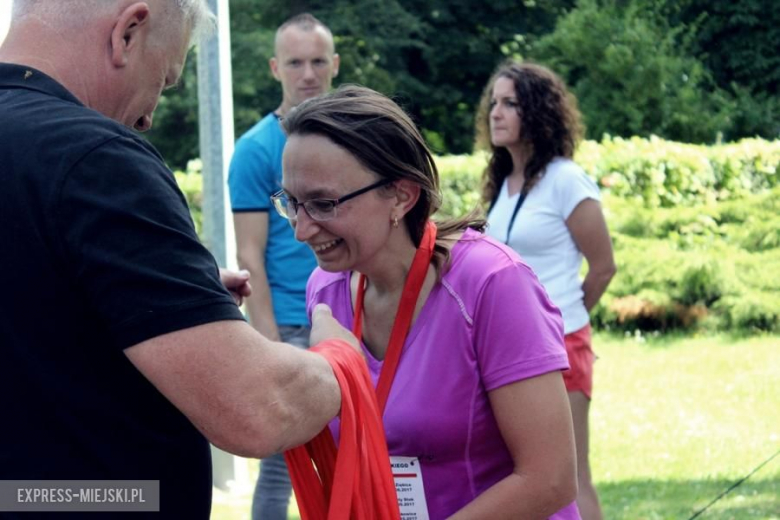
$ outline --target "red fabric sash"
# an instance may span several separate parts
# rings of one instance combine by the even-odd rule
[[[340,443],[338,451],[328,427],[306,445],[285,452],[285,457],[302,520],[399,520],[400,515],[384,430],[381,419],[418,300],[434,250],[437,226],[429,222],[406,279],[396,318],[390,336],[382,371],[375,392],[364,359],[345,342],[336,340],[323,342],[310,349],[326,357],[332,367],[342,393]],[[362,318],[365,278],[362,274],[359,279],[353,331],[358,340],[362,338]]]
[[[321,342],[311,349],[325,357],[331,365],[342,392],[340,446],[338,453],[329,428],[325,428],[320,434],[307,444],[284,453],[302,520],[398,520],[400,516],[386,441],[374,390],[364,360],[351,346],[340,340]]]
[[[406,280],[399,305],[389,339],[384,361],[376,389],[377,398],[381,415],[383,415],[390,390],[398,366],[405,341],[409,331],[418,299],[427,274],[431,259],[434,252],[437,229],[435,223],[428,221],[421,243],[416,252]],[[360,342],[362,339],[362,323],[363,301],[366,284],[366,277],[362,273],[359,278],[353,325],[353,333]]]

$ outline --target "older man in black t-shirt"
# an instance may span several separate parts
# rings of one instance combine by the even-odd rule
[[[181,73],[192,32],[211,22],[204,0],[81,0],[57,1],[15,0],[11,29],[0,51],[0,279],[4,301],[0,315],[0,480],[91,479],[160,480],[161,513],[154,518],[208,518],[211,491],[208,440],[230,452],[257,458],[302,443],[318,433],[339,410],[340,394],[329,364],[321,356],[263,338],[246,323],[221,282],[215,261],[197,240],[185,201],[157,151],[129,129],[147,130],[162,89],[175,83]],[[315,314],[314,340],[335,337],[355,341],[322,310]],[[241,293],[244,280],[237,278],[232,283]]]

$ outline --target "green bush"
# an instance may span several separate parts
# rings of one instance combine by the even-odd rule
[[[708,147],[671,143],[656,138],[646,139],[634,138],[584,142],[575,158],[602,186],[604,211],[612,234],[618,273],[592,314],[595,327],[630,331],[709,328],[750,331],[780,331],[780,184],[777,180],[780,163],[780,141],[745,140],[738,143]],[[444,156],[435,158],[440,172],[443,202],[439,217],[462,216],[480,206],[481,175],[487,159],[483,153],[469,156]],[[189,162],[187,171],[174,174],[191,207],[196,228],[201,232],[201,164],[198,160]]]
[[[721,298],[725,291],[725,282],[720,261],[714,259],[707,261],[696,261],[687,266],[683,271],[679,281],[676,300],[684,306],[702,305],[710,306]]]
[[[777,185],[780,177],[780,141],[766,141],[758,139],[749,139],[725,145],[705,146],[669,142],[656,137],[645,139],[636,137],[628,139],[606,137],[601,143],[587,142],[580,147],[576,159],[601,186],[615,195],[637,201],[648,207],[669,207],[683,205],[698,205],[745,196],[752,193],[759,193]]]
[[[478,153],[473,155],[453,155],[436,157],[436,163],[439,170],[442,195],[442,205],[439,211],[439,218],[462,216],[481,206],[481,175],[487,161],[485,154]]]
[[[780,295],[776,292],[770,292],[758,290],[750,290],[739,294],[726,297],[717,303],[715,307],[723,316],[725,328],[732,330],[740,330],[753,332],[758,331],[765,331],[776,332],[780,331]]]
[[[777,180],[780,167],[780,141],[769,142],[756,139],[709,147],[668,142],[658,138],[607,139],[601,142],[587,141],[581,145],[575,158],[600,184],[604,195],[603,205],[613,237],[618,273],[602,300],[592,313],[593,323],[598,327],[632,331],[711,327],[723,329],[778,330],[776,303],[770,296],[780,291],[780,186]],[[445,197],[441,213],[450,216],[462,215],[478,205],[482,171],[487,159],[482,153],[471,156],[437,157]]]
[[[594,324],[621,329],[661,330],[675,327],[694,328],[705,326],[726,329],[763,330],[776,331],[779,327],[774,317],[780,310],[775,294],[780,294],[780,249],[776,245],[777,209],[780,187],[767,192],[721,203],[711,203],[700,207],[654,208],[634,207],[624,199],[606,195],[604,203],[611,230],[619,272],[594,315]]]
[[[186,172],[178,171],[174,172],[175,179],[179,187],[182,191],[187,201],[194,224],[197,232],[202,238],[202,226],[203,222],[202,215],[202,204],[203,200],[202,189],[203,184],[202,179],[202,162],[200,159],[188,160]]]
[[[764,192],[780,184],[780,140],[746,139],[736,143],[709,146],[695,145],[666,141],[657,137],[628,139],[605,137],[601,142],[585,141],[579,147],[575,159],[599,184],[605,193],[610,193],[624,199],[631,205],[640,204],[648,208],[706,205]],[[442,213],[447,215],[458,214],[463,207],[470,208],[473,201],[478,201],[481,184],[481,174],[487,160],[483,154],[478,153],[470,156],[445,156],[437,158],[445,197]]]

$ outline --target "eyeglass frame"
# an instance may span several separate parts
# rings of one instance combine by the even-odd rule
[[[321,222],[332,220],[337,216],[337,207],[341,204],[358,196],[378,188],[392,183],[395,179],[385,178],[360,189],[356,190],[336,199],[320,198],[316,198],[301,202],[296,200],[294,201],[286,194],[284,190],[280,190],[272,195],[270,198],[274,207],[279,215],[284,218],[291,221],[296,221],[299,208],[303,207],[307,215],[314,221]],[[313,202],[328,202],[333,204],[332,211],[333,215],[325,219],[313,217],[307,205]],[[291,204],[293,211],[292,217],[289,213],[288,209]],[[281,204],[283,198],[287,199],[288,204]]]

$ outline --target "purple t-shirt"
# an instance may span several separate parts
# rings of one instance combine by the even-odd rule
[[[467,230],[451,252],[451,267],[433,288],[408,334],[383,416],[390,455],[419,457],[427,504],[431,520],[443,519],[453,514],[513,471],[513,461],[500,433],[488,399],[488,392],[504,385],[568,367],[561,317],[531,270],[511,249],[475,231]],[[315,303],[327,303],[340,323],[350,329],[353,321],[349,272],[329,273],[317,268],[311,277],[306,291],[309,316]],[[383,364],[363,346],[372,380],[376,384]],[[551,517],[557,520],[580,519],[573,503]]]

